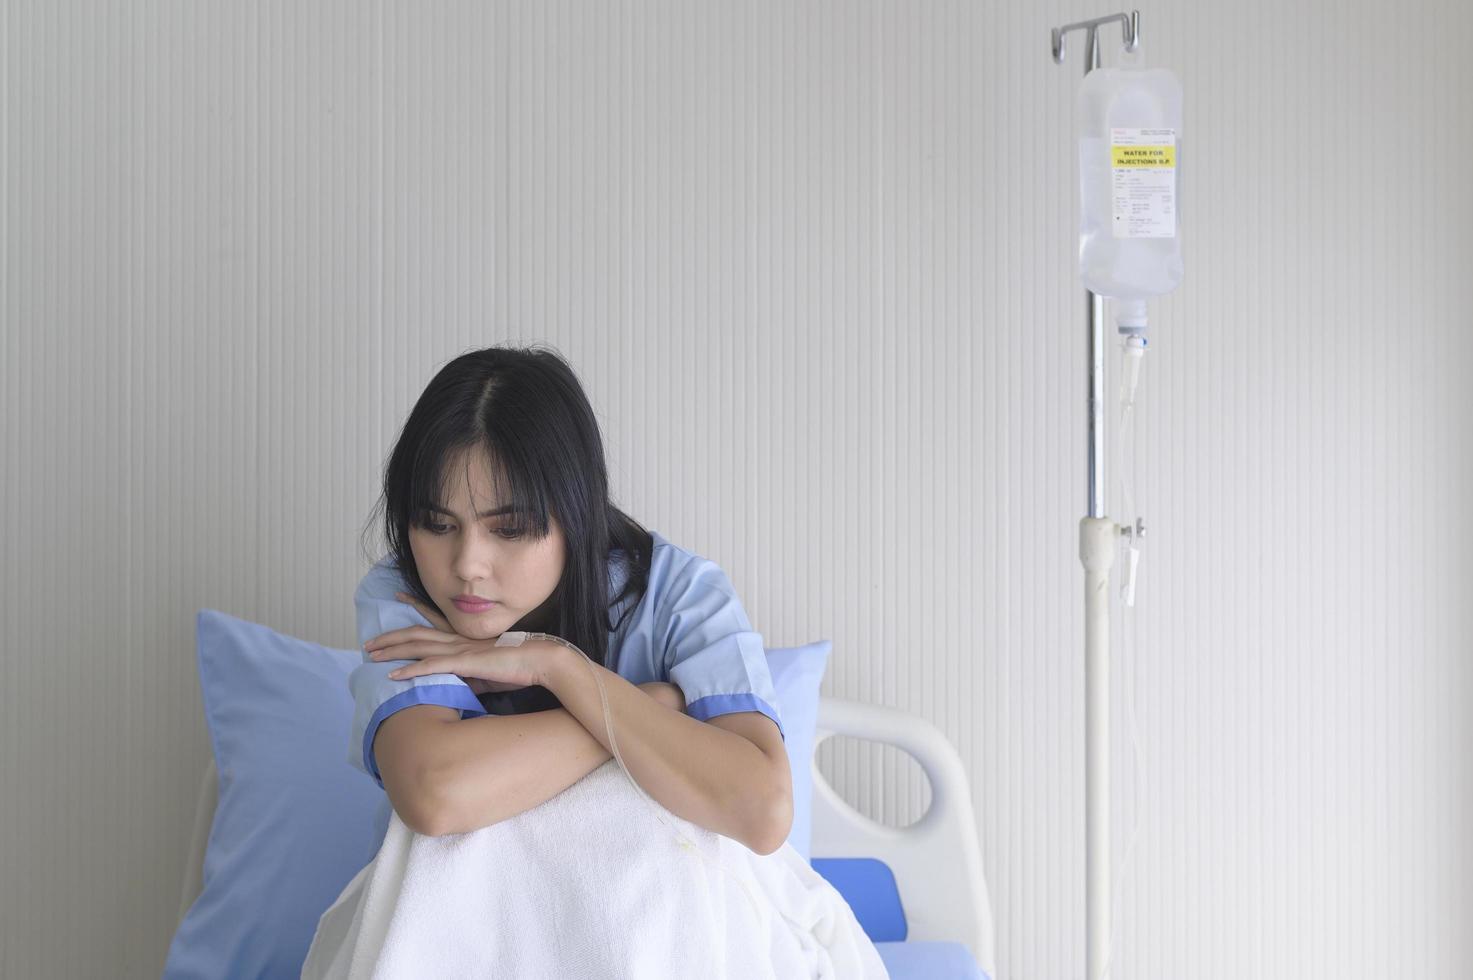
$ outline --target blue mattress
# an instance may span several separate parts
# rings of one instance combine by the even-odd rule
[[[933,941],[907,941],[908,928],[893,873],[885,863],[873,858],[812,858],[809,864],[832,884],[854,911],[857,920],[879,952],[892,980],[992,980],[979,966],[966,945],[959,942]]]
[[[926,941],[882,941],[874,943],[892,980],[992,980],[977,964],[966,946],[962,943]]]

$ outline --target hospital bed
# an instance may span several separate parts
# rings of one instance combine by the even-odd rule
[[[843,895],[883,958],[893,980],[995,980],[994,927],[967,777],[958,754],[938,728],[921,718],[893,708],[824,697],[820,701],[815,747],[831,736],[843,735],[896,746],[917,760],[930,782],[932,805],[918,821],[901,829],[875,823],[851,807],[833,790],[813,763],[811,865]],[[180,921],[200,893],[206,846],[217,803],[218,770],[212,757],[202,774],[179,904]]]

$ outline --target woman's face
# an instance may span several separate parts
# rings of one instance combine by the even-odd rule
[[[461,453],[451,464],[450,499],[438,502],[449,511],[429,514],[430,527],[409,527],[409,543],[421,579],[432,599],[457,633],[472,639],[489,639],[511,629],[530,614],[536,613],[524,628],[545,632],[552,619],[551,596],[559,582],[565,565],[565,536],[553,515],[549,515],[549,534],[540,540],[532,536],[530,522],[510,513],[494,514],[502,505],[493,496],[485,450]],[[493,600],[494,604],[482,612],[460,608],[453,600],[462,594]]]

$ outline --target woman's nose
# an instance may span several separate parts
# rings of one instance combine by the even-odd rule
[[[463,538],[453,562],[453,568],[460,580],[469,582],[487,578],[492,564],[493,546],[490,542],[472,535],[469,539]]]

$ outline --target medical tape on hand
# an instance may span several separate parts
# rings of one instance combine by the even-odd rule
[[[684,848],[697,854],[709,863],[713,863],[736,879],[761,920],[761,905],[753,895],[745,879],[738,875],[719,858],[714,860],[692,842],[664,816],[665,808],[652,798],[634,778],[623,761],[617,747],[606,693],[594,661],[580,648],[560,637],[547,633],[523,631],[509,631],[500,634],[493,646],[520,646],[527,639],[543,639],[574,650],[586,661],[598,687],[603,708],[606,731],[612,754],[629,781],[649,803],[658,818],[675,832],[678,841]]]

